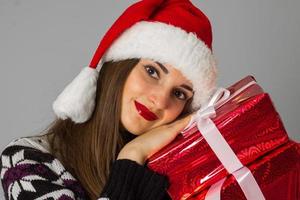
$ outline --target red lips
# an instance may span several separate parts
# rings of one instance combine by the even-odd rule
[[[136,108],[139,114],[144,118],[149,121],[153,121],[159,118],[145,106],[144,105],[139,103],[136,101],[134,101]]]

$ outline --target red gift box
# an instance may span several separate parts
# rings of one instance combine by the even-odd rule
[[[248,76],[226,89],[230,92],[230,96],[225,103],[216,108],[216,115],[212,120],[215,125],[238,158],[244,166],[265,154],[288,141],[288,137],[282,121],[273,104],[269,96],[256,82],[252,76]],[[192,124],[187,132],[178,135],[175,140],[148,159],[148,167],[153,170],[169,177],[170,185],[168,192],[172,199],[185,199],[208,188],[212,184],[227,176],[229,174],[213,151],[207,143],[199,129],[195,124]]]
[[[261,158],[257,159],[254,163],[251,163],[248,167],[255,178],[264,195],[267,200],[300,200],[300,144],[291,141],[279,147],[267,154]],[[233,175],[229,175],[226,179],[222,186],[220,196],[220,200],[234,200],[232,199],[247,200],[238,184]],[[205,200],[208,190],[204,190],[199,194],[193,196],[188,200]]]

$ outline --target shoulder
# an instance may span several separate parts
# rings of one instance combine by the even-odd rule
[[[20,146],[23,147],[27,147],[38,150],[45,153],[50,153],[50,149],[47,138],[46,136],[35,136],[31,137],[24,137],[18,138],[12,141],[5,147],[4,152],[6,149],[10,149],[10,147]]]
[[[19,138],[12,141],[5,147],[1,154],[1,168],[10,167],[27,164],[41,163],[45,164],[48,163],[52,163],[55,158],[51,153],[50,154],[49,147],[47,141],[43,137],[37,136],[38,137]]]
[[[19,138],[9,143],[2,152],[0,165],[2,186],[7,197],[14,197],[11,199],[21,199],[17,196],[23,195],[27,197],[39,197],[50,194],[54,191],[67,191],[78,194],[78,196],[84,195],[84,192],[80,186],[78,181],[68,172],[57,158],[50,153],[48,143],[45,137],[39,136],[34,137]]]
[[[51,170],[57,171],[57,168],[63,168],[63,166],[50,166],[54,164],[52,163],[57,163],[58,161],[50,152],[48,143],[45,137],[38,136],[34,137],[20,138],[14,140],[7,145],[1,154],[1,164],[2,172],[6,168],[21,166],[27,166],[35,164],[42,164],[48,166]]]

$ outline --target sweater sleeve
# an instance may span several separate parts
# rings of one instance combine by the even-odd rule
[[[107,182],[100,195],[100,199],[119,200],[136,200],[134,199],[143,200],[155,200],[170,199],[167,196],[166,190],[169,185],[168,179],[164,176],[157,173],[151,170],[145,166],[143,166],[134,161],[127,159],[121,159],[115,161],[112,166],[112,169]]]
[[[83,199],[87,199],[85,191],[83,189],[70,173],[68,173],[59,161],[49,153],[42,152],[37,149],[23,146],[14,145],[5,148],[1,155],[0,169],[1,171],[1,180],[4,193],[5,199],[16,200],[45,199],[51,199],[55,200],[62,199],[68,200]]]

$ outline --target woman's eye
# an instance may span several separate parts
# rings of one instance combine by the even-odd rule
[[[152,77],[157,78],[155,79],[159,78],[159,72],[152,66],[149,65],[145,66],[145,68],[148,74]]]
[[[177,97],[182,100],[186,100],[187,99],[187,95],[183,92],[179,90],[176,90],[174,93],[176,97]]]
[[[159,77],[159,72],[155,69],[156,68],[150,65],[146,65],[145,68],[145,69],[150,76],[156,79],[160,78]],[[187,99],[187,95],[186,93],[179,90],[175,90],[174,94],[177,98],[181,100],[185,100]]]

